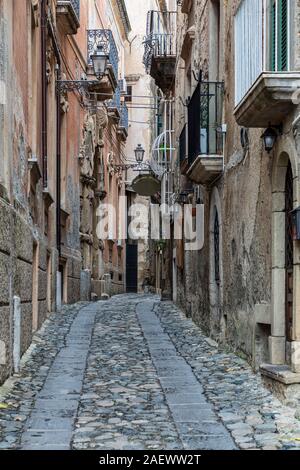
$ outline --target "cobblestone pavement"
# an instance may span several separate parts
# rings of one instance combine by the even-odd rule
[[[21,372],[0,388],[0,449],[7,449],[161,449],[300,449],[300,421],[295,418],[295,409],[285,407],[264,388],[258,375],[254,375],[247,363],[235,355],[219,349],[216,344],[204,336],[198,327],[170,302],[159,302],[157,297],[151,296],[124,295],[115,297],[109,301],[64,307],[62,314],[52,315],[35,337],[33,345],[23,358]]]

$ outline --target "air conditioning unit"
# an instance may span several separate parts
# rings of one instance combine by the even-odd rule
[[[121,93],[121,95],[126,96],[127,94],[127,83],[125,78],[124,78],[119,81],[119,85]]]

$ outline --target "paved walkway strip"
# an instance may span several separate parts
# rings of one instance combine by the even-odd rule
[[[156,369],[159,380],[164,393],[184,449],[234,450],[236,447],[230,435],[213,410],[204,395],[202,386],[195,377],[191,368],[183,358],[178,355],[173,343],[168,334],[162,329],[160,321],[153,310],[155,303],[151,300],[138,304],[137,309],[138,317],[145,337],[147,341],[151,357]]]
[[[87,357],[97,308],[96,304],[92,304],[82,309],[76,317],[66,338],[66,343],[55,359],[42,389],[38,396],[22,437],[21,449],[44,450],[65,450],[70,449],[74,424],[81,392]]]

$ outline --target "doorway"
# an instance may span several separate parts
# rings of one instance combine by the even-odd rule
[[[285,308],[286,343],[287,341],[286,354],[286,359],[289,364],[290,361],[290,344],[292,340],[293,316],[293,294],[294,272],[294,256],[293,235],[292,220],[293,200],[293,175],[290,161],[289,161],[286,174],[285,191],[285,258],[286,280],[286,286],[285,299],[286,303]]]
[[[33,243],[33,254],[32,277],[32,331],[35,332],[38,328],[39,324],[38,313],[38,297],[39,287],[38,283],[39,279],[39,248],[37,243]]]
[[[126,247],[126,290],[129,294],[130,292],[137,293],[138,287],[138,244],[127,244]]]
[[[222,210],[220,196],[217,188],[216,187],[212,189],[210,205],[210,227],[209,225],[210,239],[209,247],[210,255],[209,284],[210,312],[210,328],[212,335],[220,341],[225,340],[226,334],[226,325],[227,319],[223,309],[223,282],[222,247]]]
[[[295,284],[294,250],[295,248],[293,240],[291,211],[293,210],[294,202],[294,174],[292,162],[288,153],[282,152],[276,156],[273,169],[272,198],[272,295],[272,308],[271,335],[269,339],[269,343],[270,363],[278,365],[287,364],[291,364],[291,348],[293,337],[293,316],[295,309],[294,301],[295,303],[293,283]]]

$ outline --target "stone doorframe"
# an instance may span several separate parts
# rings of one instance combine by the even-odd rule
[[[209,230],[209,288],[210,310],[210,328],[213,333],[217,333],[220,337],[220,340],[225,339],[226,322],[222,312],[223,300],[223,265],[222,261],[223,257],[222,236],[223,232],[221,200],[218,189],[214,187],[211,192],[210,201]],[[219,226],[219,258],[220,262],[219,269],[220,280],[219,285],[216,281],[215,276],[215,257],[214,234],[214,226],[216,213],[218,214]]]
[[[274,158],[272,178],[272,290],[271,295],[272,299],[271,318],[271,335],[269,338],[269,343],[270,363],[276,365],[281,365],[286,363],[286,331],[285,327],[286,309],[286,277],[285,254],[285,226],[286,222],[285,215],[285,187],[287,168],[290,160],[291,164],[294,184],[293,190],[294,194],[294,209],[300,205],[299,192],[299,183],[298,158],[296,149],[291,145],[291,141],[283,137],[278,145],[278,150]],[[293,333],[291,347],[291,366],[292,372],[300,372],[300,257],[300,247],[299,242],[294,242],[294,282],[293,317]]]

